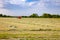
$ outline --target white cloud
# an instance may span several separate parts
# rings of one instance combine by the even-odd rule
[[[26,0],[10,0],[9,3],[19,5],[25,3]]]
[[[43,12],[51,12],[52,13],[52,12],[55,12],[54,10],[52,10],[53,8],[51,8],[51,10],[48,7],[46,7],[47,5],[46,4],[48,4],[48,6],[51,5],[53,6],[53,5],[59,6],[60,5],[60,0],[40,0],[39,2],[33,1],[33,2],[26,2],[26,0],[10,0],[10,1],[8,1],[6,0],[6,2],[9,2],[10,4],[20,5],[20,6],[25,8],[26,7],[26,9],[23,10],[20,9],[17,11],[16,10],[11,11],[11,10],[8,9],[1,9],[1,7],[4,7],[4,4],[5,4],[4,0],[0,0],[0,13],[3,13],[3,14],[8,14],[8,15],[21,15],[22,12],[22,15],[28,15],[32,13],[39,13],[39,14],[42,14]],[[50,1],[52,4],[49,4]],[[45,3],[48,2],[48,3]],[[34,5],[34,4],[36,4]],[[11,6],[13,8],[12,6]],[[57,11],[56,12],[57,13]],[[17,14],[17,13],[19,13]],[[20,14],[19,14],[20,13]]]
[[[3,0],[0,0],[0,7],[1,9],[4,5],[4,4]]]
[[[54,6],[55,5],[56,6],[60,6],[60,0],[51,0],[47,1],[45,0],[45,2],[49,2],[45,4],[48,4],[49,3]]]
[[[31,6],[37,2],[31,2],[30,1],[29,6]]]
[[[27,0],[23,0],[21,1],[25,1]]]
[[[23,6],[31,6],[36,3],[39,3],[37,1],[25,2],[28,0],[10,0],[9,3],[12,4]]]
[[[60,0],[53,0],[54,5],[59,6],[60,6]]]
[[[11,11],[6,9],[0,9],[0,14],[12,15],[15,13]]]

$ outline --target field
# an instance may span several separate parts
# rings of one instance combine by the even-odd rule
[[[7,40],[8,40],[12,38],[12,40],[60,40],[60,18],[24,18],[20,19],[16,18],[0,18],[0,40],[6,39]],[[16,38],[18,39],[13,39]]]

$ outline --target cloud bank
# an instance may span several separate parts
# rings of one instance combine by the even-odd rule
[[[45,12],[51,13],[55,14],[53,13],[58,13],[59,15],[60,11],[60,0],[0,0],[0,13],[2,13],[10,15],[30,15],[32,13],[38,13],[40,15]]]

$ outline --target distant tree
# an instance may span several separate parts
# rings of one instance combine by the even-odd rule
[[[60,15],[52,15],[53,18],[60,18]]]
[[[0,18],[1,17],[4,15],[0,14]]]
[[[29,16],[35,18],[38,17],[38,14],[34,13],[31,15]]]
[[[44,13],[42,16],[45,18],[52,18],[52,15],[47,13]]]
[[[28,18],[30,16],[22,16],[22,18]]]
[[[3,17],[7,17],[7,15],[3,15]]]

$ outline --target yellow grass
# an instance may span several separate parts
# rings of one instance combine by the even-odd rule
[[[59,19],[57,18],[24,18],[20,19],[16,18],[0,18],[0,30],[4,30],[11,29],[10,25],[11,26],[14,26],[12,27],[16,26],[17,28],[15,29],[21,30],[25,29],[25,30],[38,29],[42,28],[45,29],[53,29],[60,30],[60,17]]]
[[[10,33],[10,35],[13,34],[11,35],[16,34],[18,34],[15,36],[24,37],[48,37],[49,39],[49,37],[53,38],[54,37],[59,38],[60,36],[60,18],[24,18],[20,19],[16,18],[0,18],[0,36],[4,34],[4,35],[8,36]],[[39,30],[40,29],[45,29],[58,30],[56,31],[40,31]],[[15,29],[15,31],[9,31],[7,30],[12,30],[10,29]],[[32,30],[37,30],[39,31],[35,31],[30,31]],[[8,35],[6,35],[7,33]]]
[[[33,32],[31,31],[31,32],[29,31],[28,30],[38,30],[38,29],[52,29],[52,30],[60,30],[60,18],[59,19],[58,18],[22,18],[22,19],[18,19],[18,18],[0,18],[0,30],[10,30],[10,29],[16,29],[17,30],[20,30],[16,32],[19,33],[19,31],[24,31],[26,33],[26,31],[29,33],[31,33],[32,32],[32,33],[35,33],[37,31]],[[40,32],[37,32],[37,33],[40,33]],[[14,33],[13,31],[11,31],[12,32]],[[10,26],[12,26],[11,28]],[[2,31],[0,31],[1,33]],[[23,32],[21,32],[22,34]],[[25,31],[25,30],[27,30]],[[15,28],[16,27],[16,28]],[[10,32],[10,31],[9,31]],[[41,32],[42,33],[42,32]]]

